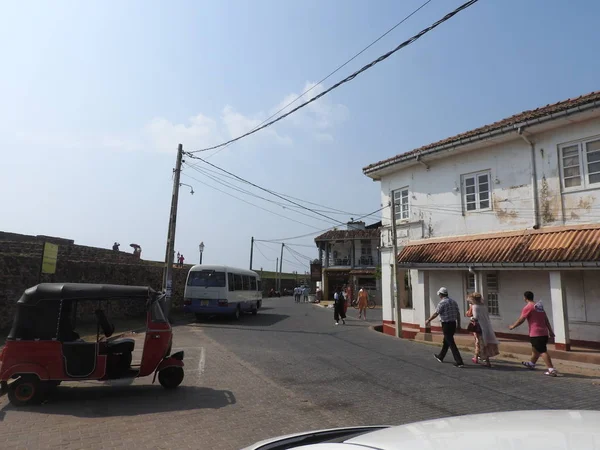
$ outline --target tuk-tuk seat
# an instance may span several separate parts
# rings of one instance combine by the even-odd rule
[[[134,339],[130,338],[118,338],[113,340],[106,343],[107,353],[114,353],[116,354],[129,353],[133,352],[135,344]]]

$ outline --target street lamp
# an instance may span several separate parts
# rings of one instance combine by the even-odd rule
[[[203,242],[202,241],[199,245],[200,259],[199,264],[202,264],[202,259],[203,251],[205,246]]]

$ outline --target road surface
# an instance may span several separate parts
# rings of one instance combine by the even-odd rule
[[[257,316],[245,316],[238,322],[222,319],[175,326],[174,350],[185,350],[186,378],[178,391],[166,391],[149,379],[141,379],[128,386],[110,386],[98,383],[69,383],[62,385],[46,404],[28,408],[13,409],[4,396],[0,401],[0,448],[121,449],[238,449],[256,441],[281,434],[318,428],[364,424],[400,424],[420,420],[462,414],[508,410],[556,408],[600,409],[600,386],[591,377],[574,375],[555,378],[544,377],[541,370],[530,372],[513,362],[500,362],[492,369],[471,365],[459,370],[450,363],[440,364],[432,357],[435,348],[428,345],[398,340],[371,330],[368,322],[356,320],[356,310],[350,309],[347,325],[334,326],[332,311],[309,304],[295,304],[292,298],[267,299]],[[380,320],[381,311],[370,310],[370,319]]]

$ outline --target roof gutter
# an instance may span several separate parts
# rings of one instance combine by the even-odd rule
[[[413,160],[419,161],[420,157],[446,150],[450,150],[464,145],[489,139],[502,135],[517,131],[521,128],[525,128],[545,123],[574,114],[592,110],[600,107],[600,102],[599,100],[534,119],[507,126],[494,130],[482,133],[468,138],[461,139],[437,146],[417,153],[411,153],[397,156],[397,157],[374,165],[374,166],[363,169],[363,173],[366,175],[372,174],[378,171],[394,165]]]

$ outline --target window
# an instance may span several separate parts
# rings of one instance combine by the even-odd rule
[[[235,289],[234,274],[232,273],[228,273],[228,291],[234,291]]]
[[[475,292],[476,287],[475,284],[475,275],[476,274],[468,272],[470,273],[467,273],[466,284],[466,292],[467,296],[472,293]]]
[[[395,205],[395,217],[396,221],[401,220],[405,220],[409,218],[409,192],[408,187],[393,191],[393,196]]]
[[[257,282],[256,277],[252,276],[250,278],[250,290],[255,291],[257,290]]]
[[[489,172],[482,172],[469,175],[464,175],[462,181],[463,189],[464,207],[467,212],[489,209],[490,207],[490,176]]]
[[[235,290],[243,290],[243,280],[242,275],[234,274],[234,280]]]
[[[498,285],[498,277],[496,273],[487,273],[486,276],[486,288],[487,304],[489,315],[500,316],[499,307],[499,303],[498,296],[499,292]]]
[[[262,284],[261,280],[257,280],[257,290],[260,292],[262,292]]]
[[[251,283],[250,281],[251,277],[246,275],[243,276],[244,290],[251,290]]]
[[[560,157],[563,189],[571,189],[595,187],[600,187],[600,139],[594,139],[566,145],[560,148]]]
[[[202,270],[200,271],[191,271],[188,276],[187,285],[197,287],[225,287],[225,272],[217,272],[213,270]]]

